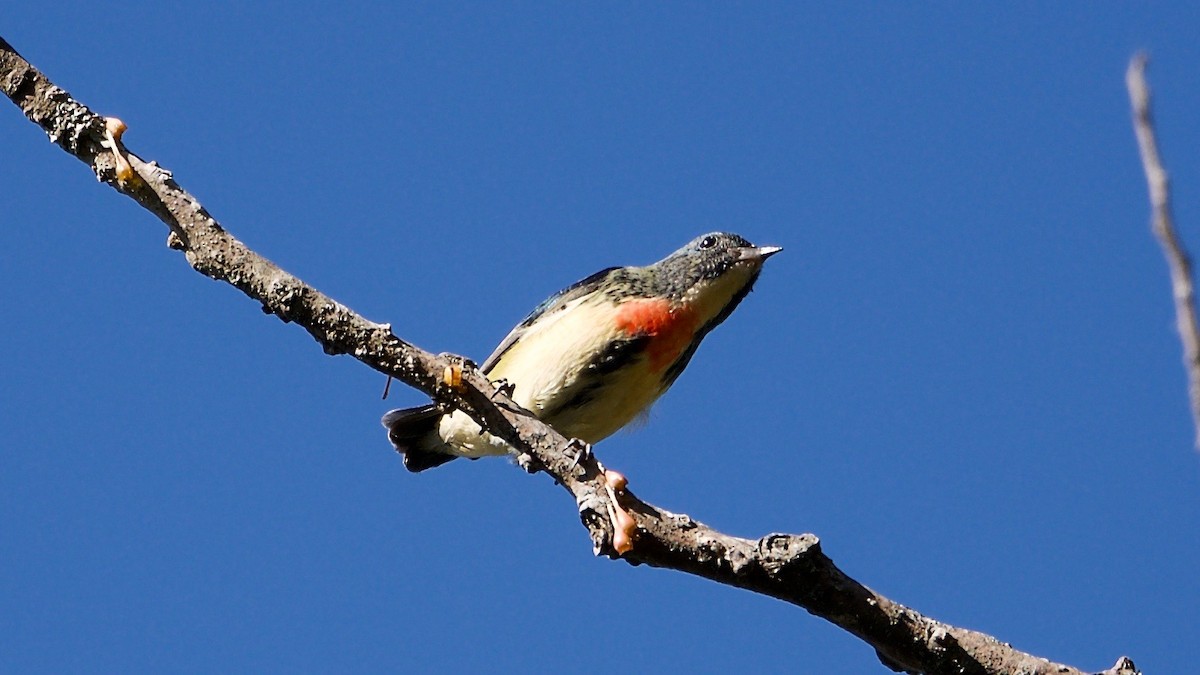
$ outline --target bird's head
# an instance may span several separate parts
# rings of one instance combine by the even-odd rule
[[[765,259],[783,249],[776,246],[757,247],[737,234],[716,232],[698,237],[651,267],[660,292],[685,305],[704,305],[722,308],[729,303],[739,301],[750,289],[760,272]]]

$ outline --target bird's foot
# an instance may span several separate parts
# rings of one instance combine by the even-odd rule
[[[508,380],[502,378],[493,382],[495,389],[491,396],[494,401],[495,395],[503,395],[511,398],[515,390],[515,385],[509,382]]]
[[[636,521],[618,503],[617,494],[625,490],[628,481],[622,474],[613,470],[604,469],[605,489],[609,498],[608,509],[614,532],[612,543],[614,549],[620,556],[633,549],[633,536],[636,530]]]
[[[583,440],[576,438],[572,438],[568,442],[564,449],[565,452],[575,451],[572,461],[567,470],[573,470],[579,463],[579,462],[592,456],[591,445]]]

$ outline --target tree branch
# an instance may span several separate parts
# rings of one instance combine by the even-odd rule
[[[1023,653],[987,635],[935,621],[879,595],[843,573],[823,552],[815,535],[770,534],[756,540],[733,537],[714,530],[684,515],[671,513],[644,502],[628,491],[618,492],[621,506],[632,514],[637,524],[633,550],[620,557],[613,549],[608,497],[601,465],[593,456],[584,457],[576,464],[567,439],[520,408],[462,357],[431,354],[395,336],[389,325],[371,322],[250,250],[224,230],[196,199],[173,181],[170,172],[127,151],[119,140],[122,126],[97,115],[54,85],[0,38],[0,88],[62,148],[91,167],[98,179],[141,204],[169,226],[168,245],[183,252],[190,265],[201,274],[231,284],[261,304],[264,311],[305,328],[328,354],[346,354],[421,391],[446,408],[462,408],[485,429],[519,449],[518,461],[532,472],[544,471],[573,496],[596,553],[638,564],[678,570],[787,601],[844,628],[874,647],[883,663],[896,670],[915,673],[980,673],[1079,674],[1083,671]],[[1124,657],[1104,673],[1131,675],[1137,668]],[[447,377],[461,367],[463,378]]]
[[[1145,75],[1148,59],[1145,53],[1138,53],[1131,60],[1127,70],[1126,82],[1131,104],[1134,129],[1147,182],[1151,207],[1152,230],[1159,242],[1169,268],[1174,298],[1178,330],[1183,348],[1183,360],[1189,383],[1189,391],[1194,427],[1196,431],[1195,446],[1200,450],[1200,329],[1198,325],[1191,262],[1174,226],[1171,207],[1169,177],[1161,162],[1151,110],[1151,94]]]

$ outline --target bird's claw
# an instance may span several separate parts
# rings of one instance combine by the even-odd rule
[[[515,385],[511,383],[507,380],[502,378],[493,382],[494,388],[495,388],[491,396],[494,400],[495,395],[503,395],[511,398],[515,390]]]
[[[573,470],[583,460],[592,456],[591,445],[583,440],[576,438],[572,438],[567,444],[563,451],[575,450],[572,461],[568,467],[568,470]]]

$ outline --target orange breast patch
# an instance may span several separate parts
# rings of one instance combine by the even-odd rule
[[[624,302],[618,309],[617,318],[618,327],[628,335],[647,335],[652,338],[646,348],[652,369],[658,370],[666,367],[676,359],[689,344],[699,321],[694,313],[678,307],[673,309],[668,301],[660,299],[639,299]]]

